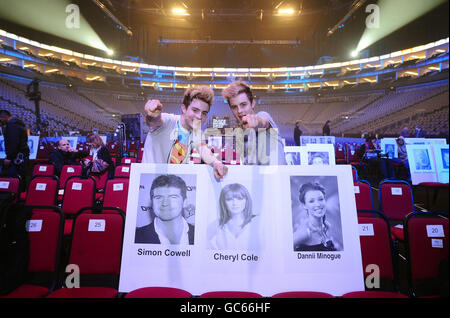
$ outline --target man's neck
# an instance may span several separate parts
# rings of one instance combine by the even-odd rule
[[[181,236],[183,233],[184,224],[182,216],[180,214],[180,216],[174,219],[166,221],[161,220],[160,218],[156,218],[155,220],[155,224],[171,242],[172,244],[177,243],[181,240]]]
[[[179,119],[180,124],[180,128],[181,128],[187,133],[193,132],[192,131],[192,129],[186,124],[186,120],[184,116],[185,115],[180,115],[180,121]]]

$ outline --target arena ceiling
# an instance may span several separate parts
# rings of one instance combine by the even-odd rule
[[[178,66],[225,67],[267,67],[315,65],[321,57],[327,56],[331,57],[330,61],[341,61],[350,59],[350,51],[355,48],[365,29],[365,21],[368,14],[364,10],[366,6],[378,1],[346,0],[182,0],[80,0],[71,2],[78,4],[81,13],[91,25],[108,47],[114,50],[116,59],[126,59],[130,58],[150,64]],[[378,55],[438,40],[448,36],[448,0],[437,8],[368,48],[371,56]],[[19,32],[23,35],[46,42],[53,41],[57,44],[77,50],[76,44],[37,33],[1,20],[0,27],[6,27],[9,32]],[[174,16],[171,10],[175,7],[186,9],[189,15],[183,16]],[[279,8],[293,8],[293,14],[285,16],[278,15]],[[333,35],[327,35],[328,31],[336,26]],[[363,5],[357,9],[353,6],[359,2]],[[81,48],[88,52],[90,48]],[[345,19],[344,24],[337,25]]]

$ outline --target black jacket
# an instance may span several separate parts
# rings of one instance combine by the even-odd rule
[[[59,176],[61,172],[64,165],[71,165],[78,164],[77,159],[80,159],[88,156],[89,154],[88,153],[84,151],[72,152],[65,152],[58,149],[53,152],[49,155],[50,162],[54,164],[57,175]]]
[[[143,227],[140,227],[136,228],[135,237],[135,243],[160,244],[161,244],[158,234],[157,234],[154,226],[154,222],[153,222]],[[192,224],[188,224],[189,229],[188,231],[188,235],[189,245],[193,245],[194,243],[194,234],[195,228]]]
[[[28,139],[27,131],[24,122],[17,118],[12,117],[8,122],[3,131],[4,135],[5,149],[6,155],[6,159],[11,160],[16,159],[18,153],[23,153],[24,157],[29,158],[30,150],[27,143]]]

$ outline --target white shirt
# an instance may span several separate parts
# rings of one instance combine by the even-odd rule
[[[258,229],[254,225],[252,226],[253,221],[247,224],[244,227],[241,232],[237,237],[230,231],[226,225],[218,228],[216,233],[211,240],[211,244],[213,249],[225,250],[229,249],[232,250],[234,249],[253,250],[257,249],[259,244]]]
[[[188,235],[189,227],[185,219],[182,217],[183,226],[182,235],[179,243],[177,244],[172,244],[164,233],[163,228],[162,222],[159,218],[155,218],[154,221],[154,225],[155,231],[157,234],[162,245],[189,245],[189,237]]]
[[[93,160],[97,160],[97,156],[98,150],[101,148],[99,147],[97,148],[91,148],[90,151],[90,156],[94,157],[93,158]]]

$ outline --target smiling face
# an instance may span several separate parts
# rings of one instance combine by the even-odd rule
[[[154,189],[153,192],[152,203],[153,211],[157,217],[159,217],[163,221],[170,221],[182,216],[184,200],[179,188],[170,186],[168,187],[159,187]]]
[[[326,211],[325,204],[325,198],[323,193],[319,190],[310,190],[305,193],[305,196],[304,201],[305,199],[304,205],[309,214],[315,217],[320,218],[324,216]]]
[[[242,92],[244,93],[241,93],[236,96],[229,99],[229,105],[232,112],[236,119],[239,123],[242,123],[242,117],[243,117],[250,114],[254,114],[255,101],[254,99],[252,103],[245,92]]]
[[[208,113],[209,113],[210,107],[207,103],[199,99],[194,99],[188,107],[182,104],[182,114],[180,120],[183,127],[189,131],[192,131],[194,128],[194,121],[202,124],[206,121]]]

